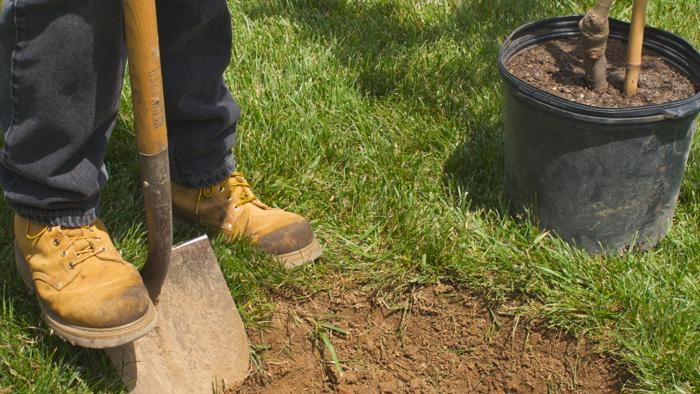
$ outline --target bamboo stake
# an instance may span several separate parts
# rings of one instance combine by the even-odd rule
[[[644,37],[645,19],[647,4],[647,0],[634,0],[631,25],[627,53],[627,64],[625,77],[624,90],[625,95],[632,96],[637,93],[641,67],[642,63],[642,53]]]

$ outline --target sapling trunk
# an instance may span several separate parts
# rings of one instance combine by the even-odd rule
[[[599,0],[595,6],[582,18],[579,24],[582,36],[581,45],[584,52],[584,65],[586,76],[586,80],[590,88],[594,90],[600,90],[607,87],[607,61],[605,53],[609,34],[609,12],[614,0]]]

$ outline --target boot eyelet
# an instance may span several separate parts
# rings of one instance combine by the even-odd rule
[[[220,192],[224,192],[225,190],[225,188],[221,186],[217,187],[217,190]]]
[[[60,240],[58,238],[54,238],[56,239],[53,239],[53,245],[55,246],[59,246],[60,244]]]
[[[75,267],[74,263],[72,262],[68,262],[67,267],[68,270],[73,270]]]
[[[67,255],[67,251],[63,250],[65,251],[61,251],[60,255],[62,256],[60,257],[66,257]]]

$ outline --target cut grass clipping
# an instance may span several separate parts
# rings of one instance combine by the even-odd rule
[[[332,364],[334,365],[338,374],[343,375],[343,369],[331,340],[333,335],[339,335],[346,336],[349,334],[345,330],[330,323],[324,322],[320,322],[311,318],[307,318],[307,319],[314,329],[311,334],[313,340],[317,345],[322,356],[326,355],[330,356]]]
[[[289,273],[241,242],[230,248],[215,239],[215,247],[225,275],[248,327],[264,325],[274,307],[274,296],[282,294],[303,297],[331,286],[325,279],[337,272],[391,303],[413,288],[444,281],[483,297],[494,305],[507,302],[521,305],[518,313],[597,341],[600,350],[613,355],[633,375],[626,389],[647,392],[700,392],[700,210],[698,144],[693,146],[671,233],[651,252],[593,258],[536,229],[528,221],[509,217],[503,195],[502,92],[495,61],[501,42],[515,28],[527,22],[553,16],[585,12],[594,1],[476,0],[415,1],[405,0],[241,0],[229,2],[234,32],[233,58],[224,78],[243,108],[236,150],[239,169],[246,172],[261,200],[308,216],[324,246],[324,258],[315,264]],[[35,299],[27,294],[13,268],[11,211],[3,205],[0,218],[0,256],[5,265],[0,272],[0,388],[13,392],[120,392],[124,388],[102,352],[74,348],[48,334]],[[124,257],[142,265],[147,249],[127,86],[118,123],[106,157],[111,179],[103,195],[102,216]],[[649,3],[647,24],[677,33],[698,47],[700,41],[698,1],[664,2]],[[630,20],[631,1],[618,1],[610,12],[615,18]],[[177,221],[175,240],[186,240],[202,231]],[[318,341],[329,354],[336,331],[322,328],[329,341]],[[342,365],[330,355],[334,369]]]

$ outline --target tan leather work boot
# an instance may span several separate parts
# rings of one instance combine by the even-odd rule
[[[16,266],[26,285],[36,293],[42,310],[42,314],[49,327],[60,337],[79,346],[94,348],[114,347],[133,341],[149,332],[156,324],[156,313],[137,269],[123,260],[113,244],[104,226],[99,220],[94,225],[77,228],[45,226],[15,214],[14,222]]]
[[[172,197],[174,214],[187,220],[200,223],[224,233],[229,241],[241,237],[248,237],[261,251],[271,254],[288,268],[292,268],[316,259],[321,255],[320,243],[315,238],[311,227],[307,220],[300,216],[280,209],[270,208],[255,197],[248,184],[241,173],[234,172],[228,179],[217,185],[202,189],[191,189],[172,183]]]

